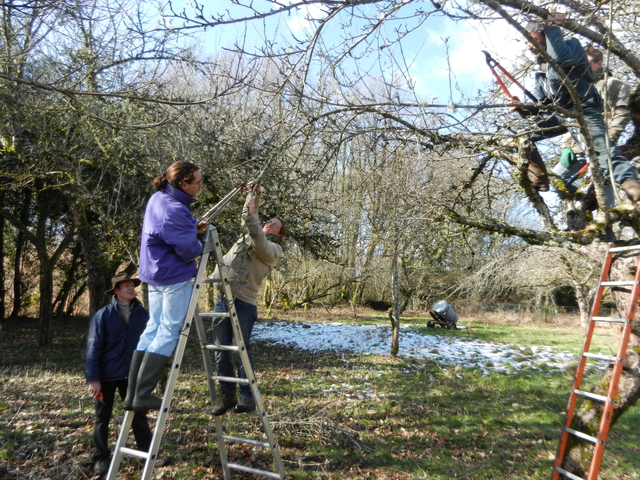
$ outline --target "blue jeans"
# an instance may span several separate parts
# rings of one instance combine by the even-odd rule
[[[257,320],[257,306],[236,299],[234,303],[243,339],[251,366],[253,370],[253,359],[249,341],[254,325]],[[244,367],[238,354],[226,351],[215,351],[215,357],[216,369],[219,376],[235,377],[234,362],[237,369],[237,378],[247,378]],[[230,317],[214,319],[212,337],[215,345],[236,345]],[[246,398],[253,398],[249,384],[240,384],[240,396]],[[228,393],[235,392],[235,383],[220,381],[221,389]],[[222,299],[215,304],[214,312],[227,312],[226,300]]]
[[[608,155],[606,147],[605,131],[602,102],[598,96],[589,99],[582,104],[584,119],[592,139],[593,146],[597,154],[599,166],[605,177],[609,178]],[[569,131],[578,145],[586,152],[586,145],[577,127],[568,129],[564,126],[565,122],[564,118],[557,114],[551,114],[536,122],[537,126],[546,130],[534,133],[531,137],[532,142],[554,137]],[[622,184],[625,180],[638,178],[628,159],[618,153],[614,145],[610,150],[614,181],[618,184]]]
[[[149,309],[150,317],[145,330],[142,334],[136,349],[140,351],[146,351],[169,357],[177,344],[184,322],[193,288],[193,280],[183,282],[166,286],[155,286],[149,285]]]

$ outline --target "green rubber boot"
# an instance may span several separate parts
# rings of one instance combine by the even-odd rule
[[[170,357],[154,353],[146,352],[145,353],[138,375],[135,396],[133,403],[133,412],[145,412],[151,410],[159,410],[163,400],[151,393],[155,388],[163,373],[165,367]]]
[[[124,400],[124,409],[128,411],[133,410],[133,402],[135,395],[137,378],[139,373],[139,371],[145,352],[136,350],[133,353],[131,365],[130,370],[128,376],[128,380],[127,391],[126,396]]]

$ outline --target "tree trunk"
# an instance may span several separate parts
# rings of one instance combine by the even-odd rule
[[[391,266],[391,275],[392,307],[389,313],[392,328],[391,343],[391,355],[395,357],[399,351],[399,339],[400,317],[400,307],[401,299],[399,283],[398,264],[398,259],[397,252],[394,251]]]
[[[22,298],[23,289],[22,276],[22,252],[27,239],[26,234],[22,229],[18,229],[18,234],[16,240],[16,244],[14,262],[13,299],[13,305],[10,317],[15,318],[19,315],[23,305]],[[31,200],[32,196],[30,190],[25,190],[24,195],[24,200],[20,211],[19,220],[25,227],[29,225],[29,213],[31,206]]]
[[[632,332],[626,352],[618,352],[619,356],[625,355],[624,368],[620,380],[615,405],[610,424],[612,428],[617,421],[640,397],[640,354],[630,349],[636,347],[640,344],[640,326],[637,313],[634,319]],[[570,437],[562,467],[569,472],[581,477],[585,477],[590,465],[593,449],[592,444],[571,435]],[[583,402],[577,409],[571,428],[584,432],[593,436],[597,436],[602,414],[602,403],[588,400]],[[637,252],[614,260],[611,270],[610,281],[629,281],[634,279],[639,254]],[[615,291],[614,296],[619,315],[624,318],[629,310],[629,292]],[[605,372],[597,379],[591,392],[601,395],[606,395],[612,368],[607,368]]]
[[[105,292],[111,284],[107,282],[111,272],[108,272],[108,268],[101,259],[101,249],[93,227],[89,219],[89,215],[83,206],[73,205],[72,209],[75,221],[78,226],[78,236],[82,249],[84,258],[87,268],[87,286],[89,293],[89,316],[91,317],[106,304]]]
[[[76,276],[78,268],[79,267],[82,253],[80,243],[76,242],[71,252],[72,256],[69,267],[64,273],[64,281],[53,304],[53,309],[56,316],[62,316],[66,310],[71,292],[72,288],[76,283]]]
[[[3,268],[0,268],[0,320],[4,319],[6,306],[5,301],[5,295],[6,291],[5,286],[5,278],[4,259],[5,261],[4,246],[5,224],[4,217],[0,217],[0,266]],[[4,203],[5,193],[3,190],[0,194],[0,208],[4,208]]]
[[[64,316],[68,317],[73,315],[76,305],[78,301],[82,296],[86,289],[86,284],[82,284],[74,294],[70,301],[67,304],[66,310],[64,312]]]
[[[53,339],[52,327],[53,307],[52,301],[53,297],[53,273],[49,266],[50,264],[45,245],[40,245],[38,249],[38,256],[40,260],[40,280],[39,287],[40,291],[39,316],[39,337],[38,346],[47,346],[51,344]]]
[[[579,311],[581,329],[586,333],[590,322],[591,307],[596,290],[592,289],[588,290],[582,283],[575,282],[576,295]]]

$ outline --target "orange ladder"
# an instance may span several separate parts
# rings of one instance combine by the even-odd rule
[[[557,454],[553,469],[552,480],[559,480],[561,475],[572,480],[597,480],[600,469],[615,403],[619,383],[640,291],[640,245],[621,247],[610,246],[605,259],[582,352],[575,377],[575,381],[570,396],[567,409],[566,420],[562,431]],[[594,445],[592,457],[587,476],[583,478],[561,468],[564,461],[567,444],[572,436],[584,440]],[[580,390],[586,365],[589,359],[608,361],[612,363],[612,371],[607,390],[606,396]],[[597,324],[602,323],[618,323],[622,325],[622,331],[617,355],[613,356],[589,353],[592,338]],[[572,428],[578,397],[598,402],[603,404],[602,414],[597,436],[578,431]],[[598,316],[604,291],[608,287],[630,287],[629,301],[625,318]],[[634,281],[607,281],[614,256],[631,252],[639,258]]]

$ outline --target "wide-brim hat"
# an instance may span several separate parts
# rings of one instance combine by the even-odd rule
[[[113,294],[115,288],[117,288],[119,284],[125,281],[133,281],[136,288],[139,284],[140,286],[141,280],[137,278],[132,278],[129,274],[122,272],[123,273],[118,273],[111,278],[112,288],[106,291],[107,294]]]

